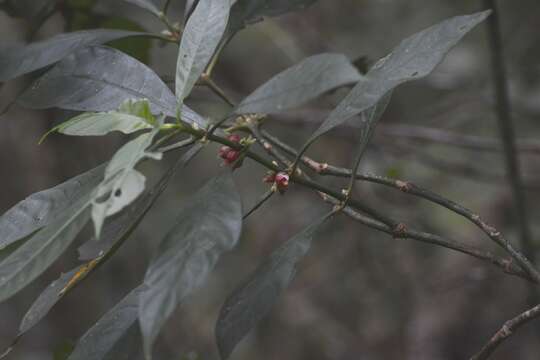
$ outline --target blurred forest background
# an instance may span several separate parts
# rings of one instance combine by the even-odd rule
[[[474,354],[502,323],[527,308],[527,283],[484,263],[460,254],[408,240],[397,240],[341,217],[327,227],[299,269],[297,278],[270,315],[240,345],[230,358],[235,360],[410,359],[464,359]],[[398,88],[362,164],[362,170],[412,181],[473,209],[518,245],[518,233],[496,125],[485,24],[480,26],[463,40],[429,78]],[[309,55],[324,52],[344,52],[349,58],[371,63],[390,52],[403,38],[451,16],[475,12],[483,6],[478,0],[320,0],[308,9],[259,23],[241,32],[226,49],[216,69],[216,81],[237,101],[275,74]],[[220,169],[216,146],[210,145],[175,180],[118,255],[61,302],[42,323],[25,336],[10,358],[26,360],[53,359],[53,352],[75,341],[108,309],[141,281],[155,245],[172,224],[179,202]],[[328,209],[313,193],[292,187],[286,195],[274,197],[246,222],[240,246],[222,258],[210,281],[176,312],[157,343],[157,359],[218,359],[212,331],[220,306],[228,294],[277,246]],[[1,213],[31,193],[50,187],[107,160],[126,139],[118,135],[96,138],[78,138],[52,134],[41,146],[36,144],[45,131],[73,114],[61,110],[33,111],[14,106],[0,118]],[[540,246],[540,227],[537,220],[540,210],[540,124],[540,4],[537,0],[499,1],[513,109],[535,245]],[[30,4],[35,8],[48,0],[7,0],[24,10],[18,14],[0,13],[0,43],[44,39],[61,32],[100,27],[163,31],[162,23],[138,8],[118,0],[68,0],[37,30],[40,15],[23,9]],[[497,251],[489,240],[465,220],[441,208],[381,186],[359,182],[355,196],[419,228]],[[73,246],[63,258],[23,292],[0,306],[0,348],[6,347],[15,335],[20,320],[37,295],[62,272],[72,269],[78,254]],[[345,93],[339,90],[310,105],[274,118],[264,126],[298,147]],[[173,85],[177,46],[133,37],[113,44],[151,66],[162,77]],[[352,123],[325,136],[308,152],[315,159],[342,166],[350,165],[355,139]],[[494,359],[538,359],[540,326],[529,325],[492,355]],[[260,182],[265,170],[248,161],[235,175],[246,209],[258,199],[268,185]],[[206,89],[197,89],[187,103],[205,115],[222,114],[228,107]],[[0,90],[0,110],[31,82],[30,76],[6,83]],[[158,175],[174,160],[172,155],[161,162],[142,165],[144,173]],[[172,0],[169,18],[181,22],[185,2]],[[324,179],[329,185],[342,186],[346,182]],[[79,237],[79,244],[89,238],[89,231]]]

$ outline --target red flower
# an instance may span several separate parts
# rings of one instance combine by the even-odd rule
[[[274,183],[275,183],[277,188],[280,193],[284,193],[287,189],[289,185],[289,179],[290,179],[288,174],[284,172],[279,172],[281,173],[276,174],[274,179]]]
[[[218,151],[218,156],[223,159],[226,165],[230,165],[234,163],[240,156],[240,151],[232,148],[228,146],[222,146]],[[241,138],[238,134],[232,134],[227,137],[231,142],[238,143],[240,142]]]

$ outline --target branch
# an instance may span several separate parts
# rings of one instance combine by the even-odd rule
[[[520,314],[512,319],[505,322],[503,326],[499,329],[477,354],[470,358],[473,360],[483,360],[488,359],[490,355],[494,352],[499,345],[513,334],[516,330],[530,321],[539,317],[540,317],[540,304]]]
[[[475,247],[467,245],[451,240],[449,240],[437,235],[425,232],[409,229],[404,224],[401,228],[399,234],[392,230],[387,226],[375,220],[365,216],[355,211],[349,207],[344,207],[343,212],[349,217],[371,228],[388,234],[397,239],[410,239],[419,241],[425,243],[442,247],[459,252],[490,263],[501,269],[504,273],[520,277],[533,283],[537,282],[535,279],[531,278],[529,274],[514,264],[511,260],[500,258],[488,251],[484,251]],[[327,199],[328,202],[338,204],[331,199]]]
[[[464,207],[429,190],[417,186],[409,182],[391,179],[379,176],[367,174],[357,174],[354,178],[383,185],[397,189],[409,194],[426,199],[426,200],[444,207],[453,212],[467,219],[478,227],[493,241],[505,250],[536,283],[540,283],[540,273],[529,260],[509,243],[497,229],[483,221],[479,215]],[[302,162],[320,175],[328,175],[347,178],[351,177],[352,171],[348,169],[336,167],[328,164],[322,164],[303,155],[301,159]],[[263,133],[267,140],[278,146],[291,155],[296,157],[297,151],[265,131]]]
[[[243,151],[247,157],[257,162],[270,170],[277,172],[281,172],[286,171],[277,165],[248,149],[245,149],[243,145],[233,142],[226,138],[213,134],[201,129],[186,126],[182,127],[182,131],[194,136],[199,139],[204,139],[225,145],[236,150]],[[304,186],[325,194],[341,201],[345,201],[346,196],[341,193],[309,179],[303,178],[301,175],[295,174],[290,175],[290,181]],[[378,211],[363,203],[355,199],[351,199],[347,202],[350,206],[370,216],[387,225],[393,229],[398,227],[399,223]]]

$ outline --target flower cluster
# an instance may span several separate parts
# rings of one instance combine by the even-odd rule
[[[228,146],[223,146],[219,149],[218,154],[218,156],[223,159],[225,165],[231,165],[237,161],[239,159],[241,152]],[[240,143],[241,139],[242,138],[238,135],[236,134],[232,134],[227,137],[231,142],[238,143]]]

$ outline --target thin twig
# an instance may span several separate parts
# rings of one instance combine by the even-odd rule
[[[388,234],[397,239],[409,239],[419,241],[425,243],[442,247],[459,252],[490,263],[501,269],[504,273],[520,277],[533,283],[537,282],[519,267],[514,264],[511,260],[498,257],[489,251],[484,251],[473,246],[467,245],[451,240],[446,239],[438,235],[420,231],[409,229],[404,225],[399,234],[385,225],[375,220],[361,214],[349,207],[344,207],[343,212],[349,217],[371,228]],[[335,200],[326,198],[329,203],[337,204]]]
[[[228,146],[236,150],[244,151],[245,156],[255,161],[269,169],[276,172],[280,172],[285,171],[277,165],[257,154],[249,150],[246,150],[244,146],[228,139],[217,135],[206,132],[205,130],[187,127],[182,130],[198,138],[202,138]],[[329,188],[312,180],[304,178],[296,174],[290,175],[290,181],[299,184],[337,199],[343,202],[346,198],[345,195],[339,192]],[[350,199],[348,203],[350,206],[378,220],[392,228],[397,228],[400,223],[395,221],[379,211],[371,207],[356,199]]]
[[[533,263],[536,263],[536,255],[533,243],[532,243],[524,191],[521,176],[519,159],[516,152],[515,133],[511,113],[508,90],[506,68],[501,40],[501,33],[500,29],[498,8],[495,0],[484,0],[485,7],[494,11],[488,19],[488,34],[491,51],[491,63],[495,92],[496,108],[499,131],[503,144],[507,176],[512,189],[515,210],[520,232],[521,247],[526,255],[530,258]]]
[[[270,189],[256,202],[252,208],[243,215],[243,220],[247,219],[247,218],[268,200],[269,200],[274,193],[275,193],[274,189]]]
[[[540,304],[539,304],[511,319],[505,322],[503,326],[499,329],[477,354],[470,358],[473,360],[483,360],[488,359],[491,354],[495,351],[498,346],[508,338],[514,334],[516,330],[530,321],[540,317]]]
[[[367,181],[395,188],[409,194],[420,197],[444,207],[451,211],[460,215],[474,224],[479,228],[493,241],[508,252],[511,257],[524,269],[535,282],[540,283],[540,273],[530,261],[510,244],[497,229],[483,221],[480,216],[468,209],[444,197],[405,181],[390,179],[379,176],[367,174],[356,174],[356,179]],[[303,163],[321,175],[327,175],[350,178],[353,172],[349,169],[341,168],[326,164],[322,164],[303,155],[301,159]],[[284,143],[267,132],[262,132],[267,139],[293,156],[297,154],[295,149]]]

